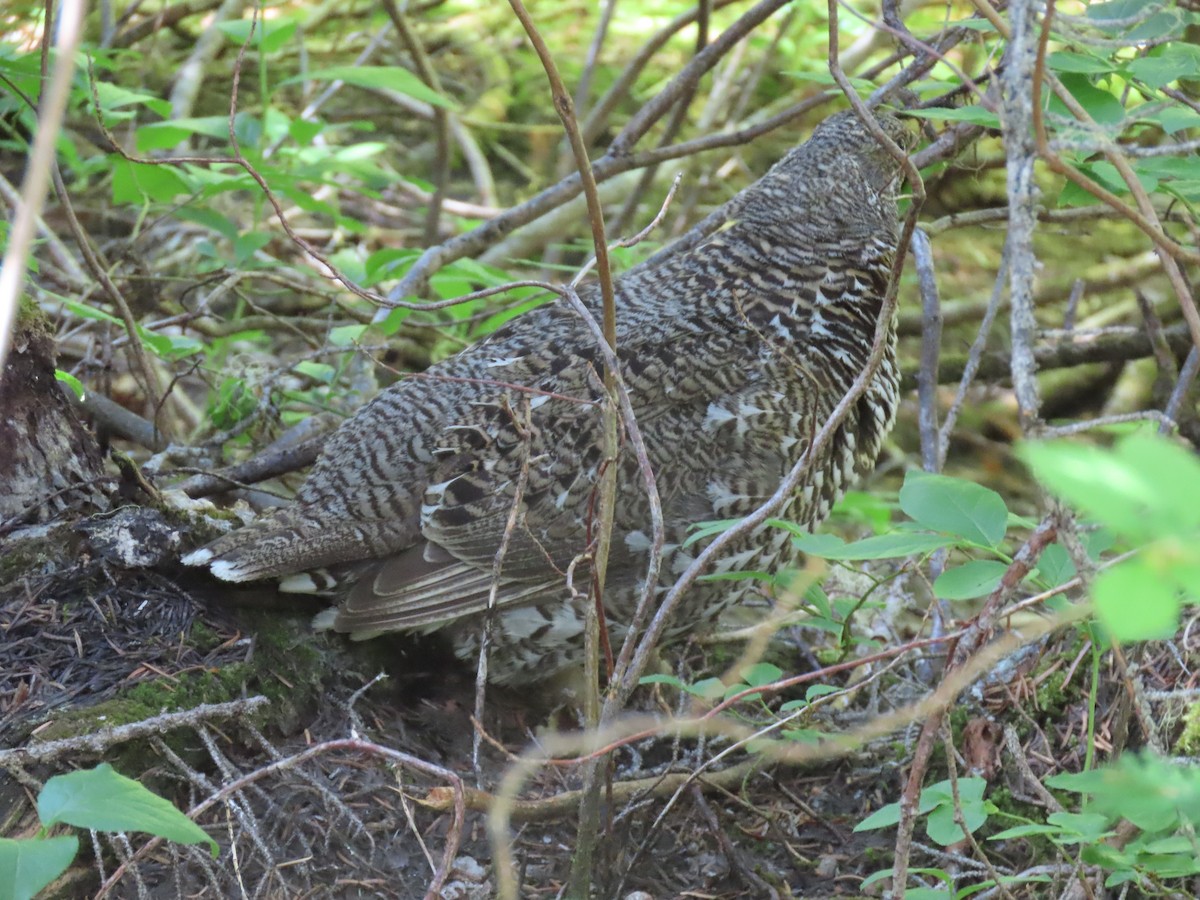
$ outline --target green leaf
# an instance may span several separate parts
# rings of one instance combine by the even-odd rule
[[[693,695],[705,699],[720,699],[725,695],[726,685],[718,678],[713,677],[704,679],[690,685],[684,684],[683,689]]]
[[[1013,827],[989,836],[988,840],[994,841],[1014,839],[1020,837],[1040,835],[1057,835],[1061,832],[1056,826],[1037,824],[1027,824]]]
[[[911,470],[907,474],[899,496],[901,509],[914,520],[928,528],[957,535],[972,543],[995,547],[1003,540],[1007,526],[1008,512],[1003,500],[996,492],[970,481]]]
[[[1086,76],[1075,74],[1063,74],[1059,80],[1084,110],[1100,125],[1115,125],[1123,122],[1125,118],[1125,109],[1119,100],[1111,93],[1092,84]],[[1049,102],[1049,110],[1068,119],[1074,118],[1064,104],[1055,96],[1051,96]]]
[[[1050,587],[1057,587],[1076,576],[1076,568],[1066,549],[1058,543],[1048,546],[1039,559],[1037,568],[1040,576]],[[1081,534],[1081,539],[1088,558],[1098,562],[1102,554],[1113,545],[1112,533],[1105,529],[1094,529]]]
[[[667,684],[682,689],[684,684],[677,676],[661,673],[646,675],[639,678],[639,684]]]
[[[336,369],[331,365],[308,360],[302,360],[293,367],[294,371],[320,382],[328,384],[332,382],[336,374]]]
[[[1050,54],[1046,59],[1046,63],[1052,70],[1062,73],[1097,74],[1107,74],[1117,70],[1120,66],[1109,59],[1089,54],[1066,51],[1058,51]]]
[[[180,118],[168,121],[146,124],[139,127],[135,134],[135,145],[138,151],[144,153],[172,148],[191,137],[197,135],[208,137],[222,143],[228,143],[228,118],[220,116]]]
[[[112,157],[112,195],[114,204],[139,204],[146,200],[165,203],[173,200],[177,196],[192,193],[194,188],[184,181],[172,166],[137,163]]]
[[[1186,43],[1171,43],[1154,50],[1147,56],[1135,58],[1127,64],[1126,69],[1133,77],[1154,88],[1160,88],[1180,79],[1195,78],[1200,70],[1200,48]]]
[[[137,330],[142,343],[161,358],[170,360],[184,358],[204,350],[204,344],[197,339],[186,336],[163,334],[147,330],[139,326]]]
[[[1167,439],[1152,433],[1139,432],[1122,439],[1116,447],[1117,455],[1131,468],[1143,471],[1155,496],[1155,521],[1159,534],[1191,537],[1194,531],[1200,527],[1200,462],[1192,452]]]
[[[854,826],[853,832],[859,832],[890,827],[899,823],[901,812],[900,802],[885,805]]]
[[[1017,454],[1031,469],[1035,477],[1053,493],[1090,517],[1096,519],[1117,533],[1138,538],[1149,534],[1144,519],[1146,511],[1154,502],[1154,490],[1148,483],[1144,474],[1132,469],[1112,453],[1092,446],[1064,441],[1039,443],[1023,443],[1017,449]]]
[[[1103,768],[1079,773],[1063,773],[1046,780],[1051,787],[1093,795],[1088,807],[1090,815],[1100,815],[1101,822],[1092,829],[1097,830],[1121,818],[1127,819],[1147,833],[1173,831],[1182,820],[1194,826],[1200,819],[1200,773],[1195,766],[1179,764],[1148,754],[1140,755],[1126,754],[1115,763]],[[1092,839],[1094,834],[1086,834],[1087,839]]]
[[[741,518],[710,521],[698,523],[690,527],[690,533],[681,546],[686,548],[701,540],[720,534],[742,521]]]
[[[862,491],[847,491],[833,509],[833,515],[846,517],[852,521],[864,523],[876,534],[883,532],[889,525],[893,509],[887,502],[873,494]]]
[[[837,82],[826,68],[821,68],[809,72],[805,71],[786,71],[781,74],[801,82],[813,83],[837,87]],[[868,79],[849,77],[848,81],[860,96],[866,97],[878,86]]]
[[[77,399],[81,401],[84,399],[86,392],[81,382],[73,375],[60,369],[55,369],[55,377],[57,381],[67,384],[75,395]]]
[[[392,90],[432,105],[454,110],[459,108],[457,104],[425,85],[418,76],[405,68],[393,66],[336,66],[293,77],[284,81],[285,85],[309,80],[316,81],[341,81],[347,84],[370,89]]]
[[[940,805],[930,813],[926,823],[926,831],[931,840],[943,846],[953,844],[963,839],[963,831],[954,819],[955,812],[952,803]],[[969,805],[963,804],[962,816],[969,831],[973,833],[987,821],[987,814],[977,805]]]
[[[363,335],[368,329],[368,325],[356,324],[335,327],[329,331],[328,340],[333,346],[344,347],[351,346],[361,339]]]
[[[1049,489],[1075,507],[1123,536],[1140,541],[1166,536],[1192,537],[1200,524],[1200,460],[1165,438],[1139,433],[1121,439],[1111,451],[1068,441],[1022,444],[1017,453]]]
[[[246,263],[261,249],[269,244],[272,239],[272,234],[265,232],[250,231],[240,235],[235,239],[233,248],[235,264],[240,267]]]
[[[742,670],[741,677],[748,686],[755,687],[771,684],[779,680],[783,674],[783,670],[773,664],[762,662],[749,666]]]
[[[97,80],[93,83],[102,111],[109,112],[128,106],[144,106],[159,115],[165,117],[171,113],[171,103],[152,93],[120,86],[109,82]]]
[[[1134,558],[1121,563],[1101,573],[1094,582],[1093,593],[1098,619],[1119,640],[1127,642],[1170,638],[1178,628],[1181,604],[1174,587],[1164,580],[1159,573],[1142,558]]]
[[[318,120],[309,120],[297,118],[291,121],[288,126],[288,132],[297,145],[304,147],[311,145],[313,141],[326,127],[325,122]]]
[[[801,534],[793,537],[793,546],[809,555],[832,560],[869,560],[902,557],[926,553],[955,544],[954,540],[945,536],[914,532],[897,532],[868,538],[847,544],[834,535],[824,534],[815,535]]]
[[[933,586],[935,594],[938,598],[946,600],[961,600],[972,599],[990,594],[998,587],[1007,567],[1005,563],[993,560],[970,560],[962,565],[945,570],[935,581]]]
[[[229,218],[208,207],[186,206],[175,211],[175,216],[181,219],[199,224],[232,241],[237,238],[240,229]]]
[[[230,20],[217,23],[217,28],[234,42],[244,44],[251,36],[251,29],[253,26],[253,38],[250,44],[266,53],[274,52],[282,48],[296,33],[298,22],[294,19],[284,19],[264,20],[260,18],[257,22],[247,19]]]
[[[781,731],[781,735],[790,741],[811,745],[817,745],[828,736],[827,733],[819,729],[811,728],[799,728],[797,729],[785,729]]]
[[[1173,135],[1179,131],[1191,128],[1200,127],[1200,114],[1187,107],[1173,105],[1169,107],[1153,110],[1144,114],[1139,107],[1138,114],[1139,120],[1149,121],[1160,125],[1167,134]]]
[[[66,870],[78,852],[78,838],[72,835],[54,837],[19,840],[0,838],[0,900],[29,900]]]
[[[220,385],[210,403],[209,416],[214,426],[220,429],[231,428],[252,413],[257,406],[257,398],[242,379],[227,378]]]
[[[38,797],[37,804],[39,818],[46,827],[60,823],[101,831],[136,831],[149,833],[182,844],[208,843],[214,859],[219,849],[215,841],[169,802],[153,793],[136,781],[119,774],[106,762],[93,769],[55,776],[48,780]]]
[[[1001,124],[997,114],[977,105],[958,108],[942,108],[914,109],[904,111],[904,115],[938,120],[966,122],[990,128],[1000,128]]]

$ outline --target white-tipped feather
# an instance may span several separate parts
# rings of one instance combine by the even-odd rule
[[[254,576],[235,564],[226,560],[218,560],[210,564],[210,570],[213,575],[221,580],[233,582],[243,582],[253,580]]]
[[[184,556],[181,561],[185,566],[201,566],[205,565],[212,559],[213,555],[212,551],[207,548],[199,548]]]
[[[279,590],[284,593],[315,594],[322,593],[322,589],[308,572],[303,572],[284,577],[279,583]]]

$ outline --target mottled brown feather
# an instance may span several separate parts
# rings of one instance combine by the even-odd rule
[[[491,678],[502,683],[538,680],[577,660],[582,648],[583,602],[567,590],[566,571],[586,551],[601,458],[601,359],[588,329],[568,307],[553,303],[516,318],[481,343],[381,393],[336,432],[291,507],[215,542],[186,559],[232,581],[279,577],[324,567],[331,572],[342,602],[327,619],[338,630],[367,635],[397,629],[449,627],[464,658],[476,653],[483,614],[494,606]],[[681,548],[690,526],[706,520],[744,516],[768,498],[866,363],[896,247],[898,165],[850,112],[835,115],[734,201],[729,224],[698,246],[629,272],[616,282],[618,356],[661,493],[668,538],[663,581],[669,584],[703,545]],[[898,388],[893,325],[889,349],[877,374],[783,514],[809,528],[818,523],[847,486],[871,468],[894,417]],[[605,603],[614,641],[624,636],[648,556],[649,506],[629,449],[618,461],[619,490]],[[692,589],[667,637],[693,629],[745,595],[748,582],[713,582]],[[780,533],[760,531],[729,550],[719,568],[766,569],[791,561],[792,551]],[[911,134],[895,117],[880,115],[878,122],[901,146],[911,146]],[[495,579],[496,558],[515,501],[519,512]],[[580,297],[599,314],[598,291],[585,287]],[[583,591],[589,575],[584,563],[574,569],[574,585]]]

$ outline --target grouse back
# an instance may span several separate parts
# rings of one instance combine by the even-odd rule
[[[290,506],[194,552],[183,560],[230,582],[283,577],[285,587],[332,587],[340,599],[322,623],[360,638],[396,630],[449,628],[460,656],[474,658],[485,622],[491,620],[490,678],[501,683],[537,681],[581,659],[595,492],[602,470],[603,363],[591,333],[568,307],[551,303],[520,316],[477,345],[384,391],[339,428]],[[730,223],[702,244],[626,274],[616,281],[618,359],[660,492],[667,540],[662,581],[669,584],[705,545],[683,546],[691,525],[747,515],[769,498],[867,363],[897,247],[896,189],[901,167],[852,112],[836,114],[733,201]],[[872,468],[895,416],[899,383],[892,321],[885,356],[874,378],[781,514],[811,529],[822,520],[847,486]],[[617,461],[618,493],[604,603],[611,639],[623,639],[640,593],[651,546],[649,503],[631,450],[624,446]],[[690,632],[748,594],[750,581],[714,581],[695,586],[683,600],[668,638]],[[793,552],[781,533],[758,531],[727,550],[717,568],[767,570],[792,562]],[[912,146],[911,134],[895,117],[879,114],[876,121],[902,147]],[[599,314],[599,292],[586,287],[581,299]]]

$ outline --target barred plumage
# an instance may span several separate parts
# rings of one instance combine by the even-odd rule
[[[554,303],[523,314],[473,348],[383,392],[338,429],[291,506],[186,557],[230,582],[286,576],[328,566],[341,588],[340,602],[325,623],[362,637],[393,630],[449,627],[460,656],[473,657],[493,587],[494,561],[515,501],[520,506],[495,586],[491,679],[501,683],[539,680],[578,660],[582,646],[583,604],[566,590],[566,570],[586,548],[593,495],[601,463],[601,359],[592,335],[569,308]],[[663,579],[668,585],[702,546],[680,547],[692,523],[746,515],[767,499],[866,364],[896,248],[898,165],[849,111],[834,116],[735,200],[728,225],[695,248],[625,274],[616,283],[618,355],[662,497],[668,540]],[[811,529],[819,522],[851,481],[871,469],[894,418],[899,384],[892,325],[889,349],[869,389],[847,418],[783,514]],[[613,640],[624,637],[648,556],[650,523],[647,500],[631,452],[624,450],[618,467],[619,489],[605,600]],[[746,581],[698,584],[685,598],[669,637],[691,630],[746,594]],[[768,569],[791,560],[789,546],[774,534],[760,532],[728,550],[721,568]],[[911,133],[893,116],[878,115],[880,126],[902,146],[911,146]],[[587,288],[581,298],[599,315],[599,292]]]

